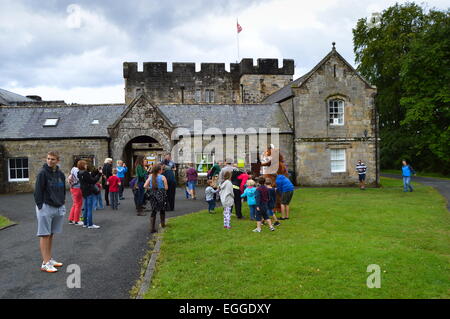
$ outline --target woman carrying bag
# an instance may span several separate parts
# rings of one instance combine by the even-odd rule
[[[151,205],[152,211],[150,219],[150,223],[151,233],[157,232],[155,225],[156,221],[156,215],[159,210],[160,214],[161,227],[165,228],[165,213],[167,202],[167,194],[168,186],[167,179],[162,175],[163,169],[161,165],[158,164],[153,167],[151,174],[148,178],[144,185],[144,189],[149,189],[148,193],[148,197]]]
[[[80,160],[77,165],[79,169],[78,178],[80,182],[80,186],[85,204],[85,208],[83,214],[83,227],[86,227],[90,229],[97,229],[101,227],[93,224],[93,214],[95,197],[100,191],[96,185],[96,184],[102,175],[101,171],[95,170],[92,174],[88,172],[88,166],[86,161]]]

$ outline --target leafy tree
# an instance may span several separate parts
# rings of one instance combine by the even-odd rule
[[[441,171],[450,170],[448,166],[450,157],[449,142],[449,71],[449,17],[448,12],[431,10],[427,13],[424,9],[412,2],[401,5],[397,4],[384,10],[379,17],[379,21],[372,19],[359,19],[353,31],[354,49],[359,72],[379,88],[375,103],[380,116],[381,166],[387,168],[398,167],[400,159],[406,158],[414,162],[416,168]]]
[[[420,136],[413,148],[416,153],[420,155],[430,151],[446,168],[450,167],[450,47],[450,17],[449,12],[431,11],[427,16],[427,21],[422,30],[411,43],[409,52],[403,61],[401,74],[404,93],[400,100],[401,107],[406,111],[404,118],[400,124]]]

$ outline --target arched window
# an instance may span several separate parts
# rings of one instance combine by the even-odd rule
[[[331,125],[343,125],[344,123],[344,101],[341,99],[332,99],[328,101],[329,119],[330,126]]]

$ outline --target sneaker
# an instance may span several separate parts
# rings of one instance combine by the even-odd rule
[[[100,226],[93,224],[92,226],[88,226],[88,229],[96,229],[100,228]]]
[[[81,227],[86,228],[89,227],[87,225],[83,223],[83,226]]]
[[[55,261],[52,257],[49,261],[50,264],[55,267],[62,267],[63,265],[63,263]]]
[[[252,231],[255,232],[256,232],[260,233],[261,231],[262,230],[257,228]]]
[[[281,225],[281,223],[277,221],[272,225],[277,226]]]
[[[71,225],[77,224],[73,221],[69,220],[68,224]]]
[[[45,263],[47,264],[42,264],[41,267],[41,271],[47,272],[50,273],[54,273],[58,271],[50,262]]]
[[[270,231],[275,231],[275,228],[274,227],[270,227]]]
[[[80,222],[75,223],[75,225],[82,226],[84,226],[84,223],[82,221],[78,221]]]

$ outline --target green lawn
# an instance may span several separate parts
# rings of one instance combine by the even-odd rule
[[[0,216],[0,229],[2,229],[2,228],[10,225],[14,223],[7,218],[2,216]]]
[[[447,176],[439,173],[427,172],[418,172],[417,171],[416,176],[423,177],[430,177],[434,178],[445,179],[450,180],[450,176]],[[384,169],[380,172],[382,173],[391,174],[395,174],[400,175],[401,173],[401,169],[396,169],[398,170],[392,169]]]
[[[382,188],[362,191],[356,188],[303,188],[296,191],[291,206],[291,219],[282,223],[274,233],[265,228],[262,233],[253,233],[254,223],[248,220],[240,221],[232,217],[232,230],[223,229],[222,209],[218,208],[216,214],[212,215],[204,211],[171,219],[165,232],[156,272],[146,298],[304,298],[449,298],[449,288],[450,216],[445,207],[445,201],[434,189],[415,183],[415,191],[411,193],[402,193],[402,181],[382,178]],[[369,289],[366,284],[369,264],[378,264],[381,268],[381,288]],[[243,214],[248,215],[247,204]]]

